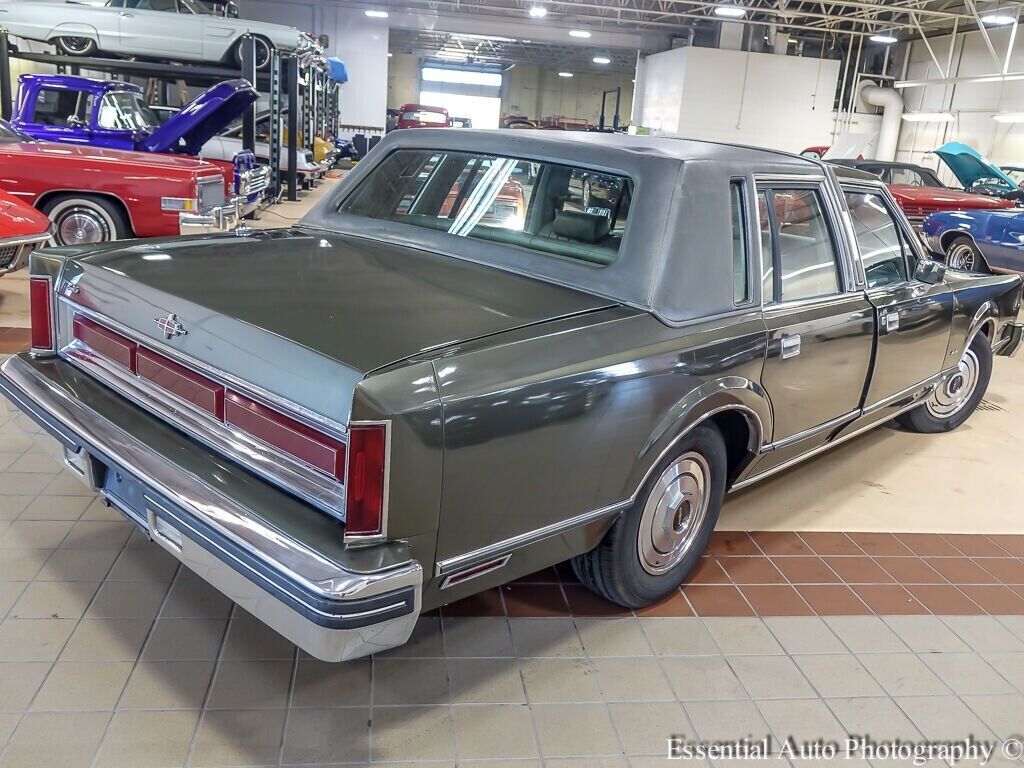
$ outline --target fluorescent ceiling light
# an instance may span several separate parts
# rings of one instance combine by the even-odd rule
[[[388,11],[374,10],[366,10],[365,14],[367,17],[385,19],[389,17]]]
[[[571,78],[575,75],[571,72],[562,71],[558,73],[559,76],[565,78]]]
[[[546,16],[548,12],[546,8],[542,6],[534,6],[529,9],[529,15],[534,18],[542,18]]]
[[[871,35],[869,39],[874,42],[886,44],[893,44],[898,42],[899,39],[888,33],[881,33],[879,34]]]
[[[902,120],[913,122],[952,122],[956,119],[952,113],[946,112],[909,112],[902,115]]]
[[[1024,113],[1005,113],[993,115],[993,119],[1002,123],[1024,123]]]
[[[461,33],[452,33],[453,38],[491,41],[498,42],[517,42],[516,38],[505,37],[501,36],[481,34]]]
[[[393,57],[393,53],[392,52],[388,52],[387,57],[389,58]]]
[[[611,59],[605,56],[595,56],[592,60],[594,63],[603,65],[611,63]]]
[[[446,50],[440,50],[434,55],[438,58],[457,60],[465,61],[467,59],[467,55],[461,52]]]
[[[994,26],[1005,26],[1013,24],[1015,20],[1014,17],[1006,14],[993,13],[983,16],[981,19],[985,25]]]
[[[591,33],[585,30],[581,30],[573,29],[575,30],[570,30],[569,35],[573,37],[578,38],[586,39],[591,37]]]
[[[714,10],[715,14],[722,17],[735,18],[739,18],[745,16],[746,12],[744,8],[728,5],[719,5]]]

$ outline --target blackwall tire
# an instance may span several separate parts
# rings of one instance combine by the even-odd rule
[[[97,196],[73,194],[50,199],[41,209],[49,216],[54,225],[54,239],[58,245],[80,245],[106,242],[123,239],[130,236],[130,229],[124,214],[116,204]]]
[[[956,374],[944,383],[920,406],[898,417],[897,421],[910,431],[921,433],[939,433],[951,431],[962,425],[977,408],[984,396],[991,378],[993,356],[989,340],[985,334],[978,332],[962,357]]]
[[[960,236],[952,239],[946,249],[946,262],[949,267],[960,270],[990,273],[991,271],[983,255],[970,237]]]
[[[630,508],[622,514],[596,548],[574,559],[572,567],[582,583],[606,599],[628,608],[640,608],[662,600],[676,591],[700,560],[714,531],[724,498],[728,469],[726,448],[721,435],[715,427],[704,424],[693,429],[653,471]]]
[[[265,71],[269,69],[272,56],[272,48],[270,43],[266,39],[259,37],[255,37],[256,55],[256,67],[257,71]],[[242,48],[245,40],[241,39],[235,44],[233,56],[236,65],[240,67],[242,64]]]

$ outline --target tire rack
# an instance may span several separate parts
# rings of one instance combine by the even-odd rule
[[[272,112],[270,145],[271,189],[266,197],[275,201],[286,188],[288,200],[298,200],[299,184],[297,169],[299,126],[327,126],[336,136],[338,121],[338,84],[328,79],[318,67],[302,64],[297,56],[273,50],[270,72],[255,73],[255,43],[247,36],[248,44],[242,46],[242,70],[229,67],[178,61],[146,61],[93,57],[77,57],[54,53],[33,53],[20,51],[10,44],[6,30],[0,27],[0,118],[10,119],[13,104],[11,58],[52,65],[62,74],[88,70],[126,77],[153,79],[171,83],[181,81],[191,86],[204,87],[241,76],[263,93],[268,93]],[[243,116],[243,148],[254,150],[256,107],[254,103]],[[281,137],[280,124],[283,102],[288,106],[288,135],[285,150],[290,161],[286,172],[280,170]],[[308,148],[312,150],[315,132],[306,129]],[[301,125],[298,118],[300,108],[304,111]]]

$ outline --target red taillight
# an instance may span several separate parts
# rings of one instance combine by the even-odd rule
[[[136,357],[138,350],[138,345],[129,339],[93,321],[81,316],[75,316],[72,330],[74,338],[86,344],[91,350],[116,363],[134,373],[136,369]]]
[[[51,281],[47,278],[31,277],[30,283],[31,344],[33,351],[53,352],[55,348],[53,329]]]
[[[387,433],[385,425],[350,426],[348,449],[348,466],[345,484],[346,506],[346,536],[371,536],[383,533],[385,502]]]

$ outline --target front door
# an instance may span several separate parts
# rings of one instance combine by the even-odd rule
[[[136,3],[127,3],[120,13],[119,20],[120,37],[125,48],[142,55],[192,59],[202,57],[202,19],[180,5],[177,0],[140,0]]]
[[[826,441],[835,428],[858,415],[871,365],[875,310],[863,292],[856,289],[847,269],[842,268],[836,228],[825,204],[825,189],[818,184],[790,182],[758,182],[762,248],[764,316],[770,338],[762,380],[772,404],[774,420],[773,446],[775,450],[758,467],[766,470]]]
[[[895,211],[892,202],[878,190],[868,187],[860,188],[844,184],[844,192],[854,228],[865,273],[868,296],[877,311],[878,347],[872,380],[865,403],[867,409],[901,394],[912,394],[913,390],[956,362],[946,360],[953,310],[953,292],[943,283],[929,285],[913,278],[918,258],[911,235]]]
[[[88,92],[71,88],[56,88],[40,87],[35,95],[35,102],[31,107],[31,114],[26,117],[26,121],[32,125],[31,130],[33,137],[43,140],[67,143],[87,144],[91,141],[89,126],[93,105],[93,94]]]

